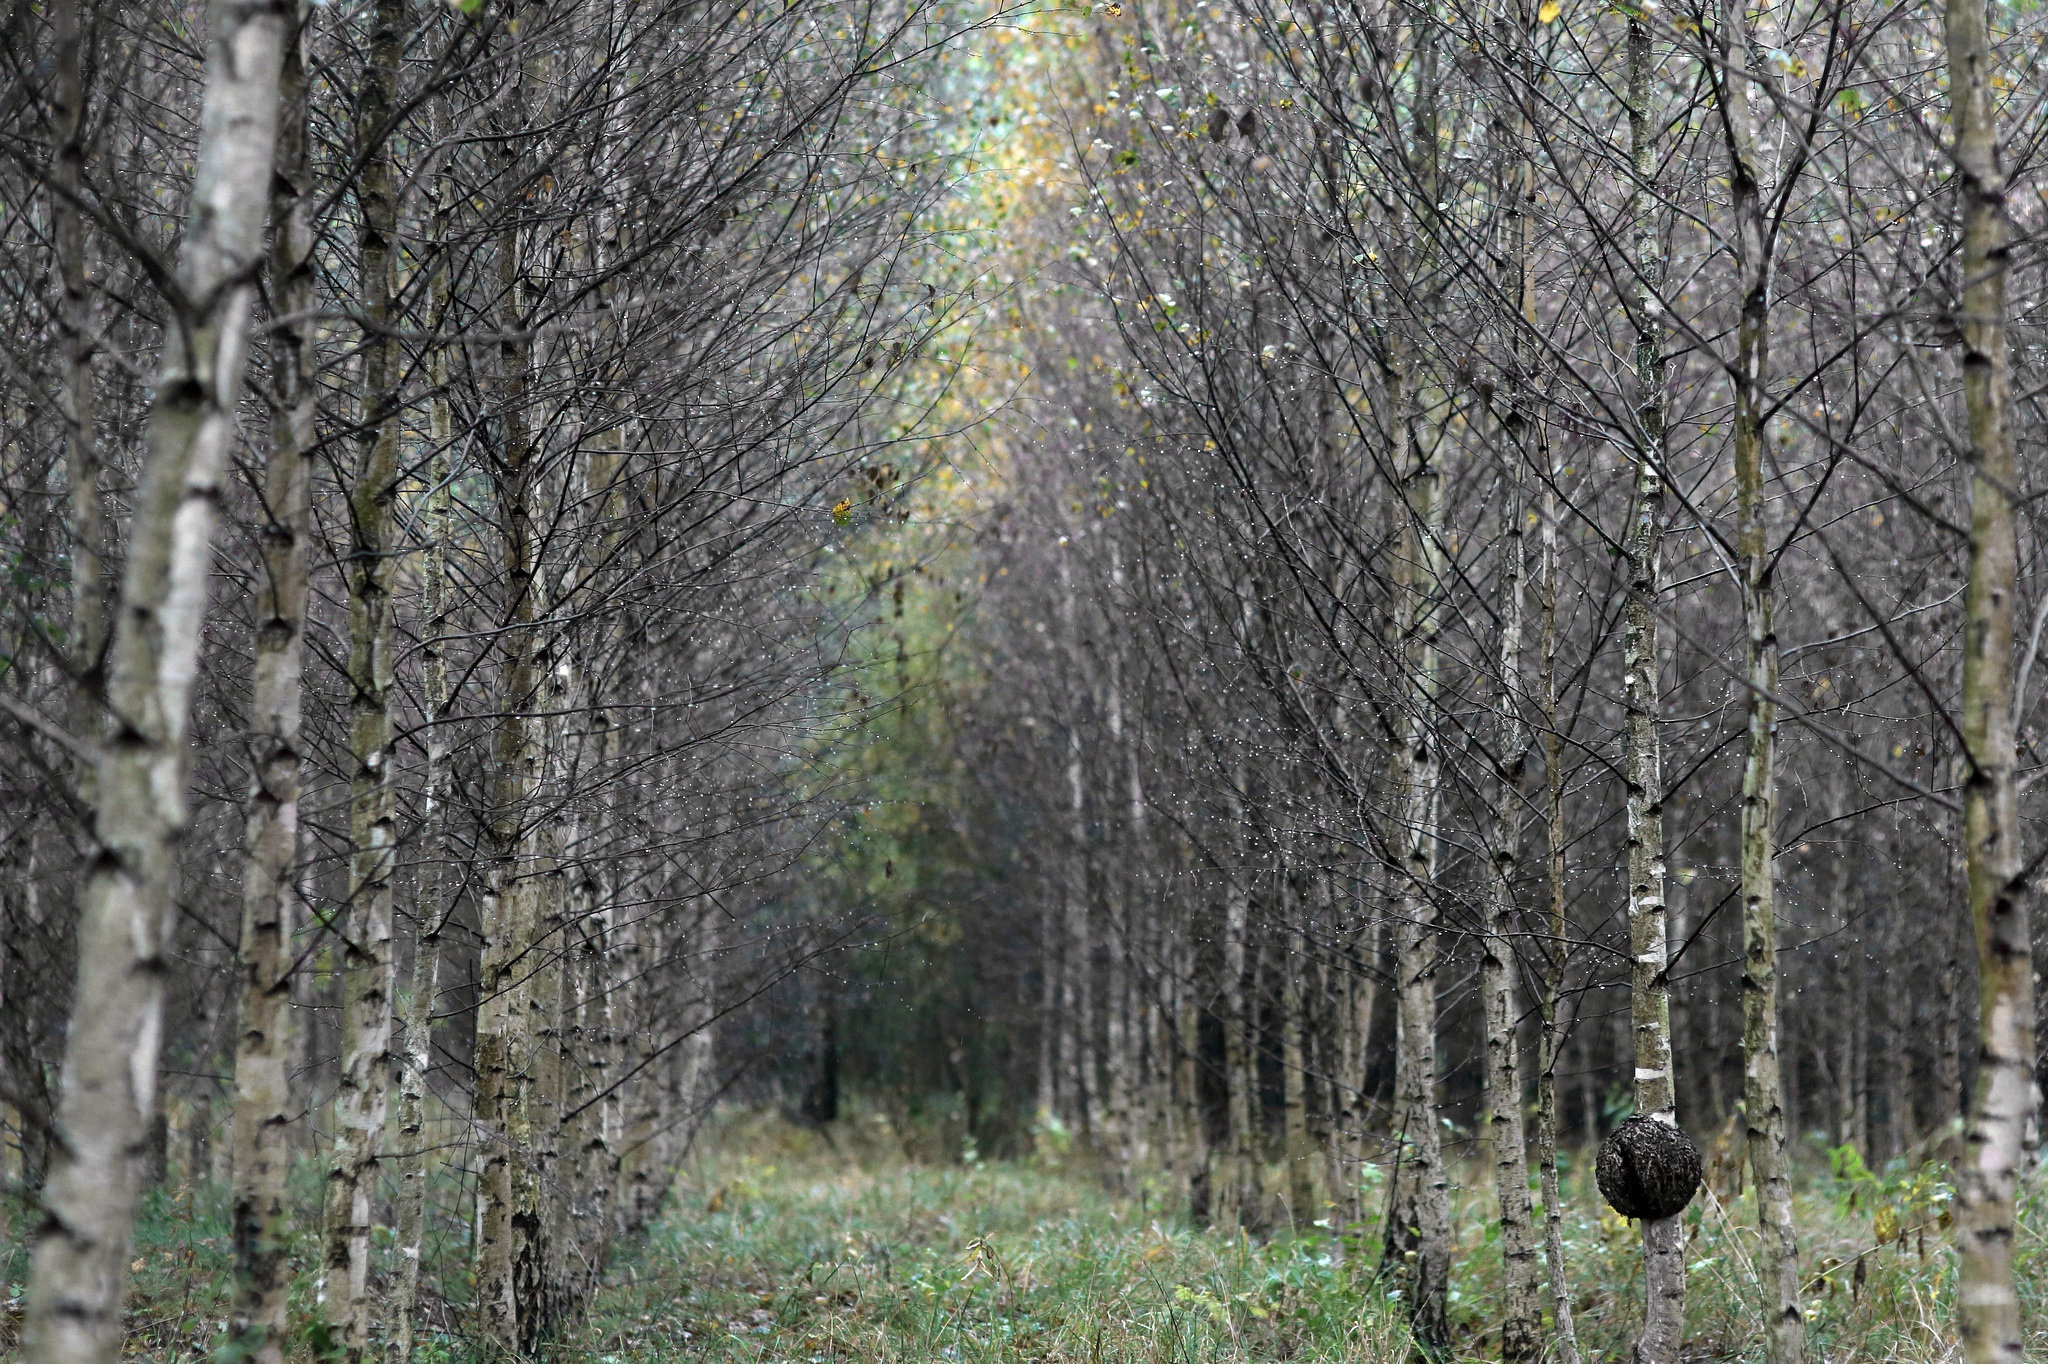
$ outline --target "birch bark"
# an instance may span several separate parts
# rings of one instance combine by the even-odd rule
[[[272,233],[269,268],[275,314],[270,350],[271,444],[263,487],[262,577],[257,602],[251,693],[252,787],[245,812],[243,910],[239,955],[240,991],[234,1076],[232,1228],[235,1290],[228,1329],[229,1348],[254,1364],[283,1364],[290,1274],[289,1127],[294,1115],[290,1092],[292,940],[298,869],[303,638],[308,596],[307,552],[311,533],[311,461],[316,441],[312,310],[315,302],[306,47],[310,15],[299,9],[281,62],[279,120],[270,205]]]
[[[1481,944],[1480,989],[1485,1026],[1486,1121],[1493,1158],[1503,1262],[1502,1360],[1533,1361],[1542,1354],[1541,1323],[1522,1109],[1522,1080],[1518,1036],[1520,1016],[1513,945],[1514,917],[1513,876],[1519,860],[1519,794],[1528,749],[1517,696],[1524,610],[1522,506],[1518,451],[1510,454],[1504,476],[1512,490],[1503,496],[1501,532],[1497,549],[1500,637],[1494,723],[1496,762],[1486,894],[1486,922]]]
[[[2011,230],[1998,140],[1990,12],[1983,0],[1946,0],[1945,26],[1950,102],[1962,226],[1962,292],[1958,317],[1969,437],[1970,551],[1963,644],[1964,846],[1967,887],[1979,958],[1979,1055],[1962,1160],[1954,1171],[1959,1320],[1965,1357],[1972,1364],[2021,1360],[2024,1346],[2014,1273],[2016,1183],[2027,1161],[2027,1130],[2037,1107],[2033,980],[2025,891],[2024,832],[2019,821],[2013,660],[2018,549],[2014,503],[2020,486],[2012,430],[2006,294]]]
[[[447,349],[436,345],[428,354],[430,449],[420,565],[421,664],[427,756],[421,803],[415,954],[404,1013],[396,1121],[399,1150],[396,1216],[397,1279],[392,1310],[391,1355],[396,1364],[408,1364],[412,1354],[424,1239],[428,1154],[425,1124],[434,1012],[438,996],[443,936],[451,903],[445,879],[449,684],[445,652],[449,618],[446,552],[451,518],[453,418],[447,395],[449,373]],[[451,296],[445,256],[452,188],[438,174],[431,189],[429,250],[434,253],[428,308],[435,331],[446,326]],[[445,130],[445,118],[437,104],[436,133]]]
[[[1434,892],[1438,853],[1439,761],[1431,722],[1439,687],[1436,592],[1441,576],[1441,473],[1408,429],[1410,395],[1407,351],[1402,347],[1392,376],[1405,502],[1397,582],[1400,655],[1409,671],[1395,781],[1398,814],[1391,841],[1400,856],[1391,897],[1396,979],[1396,1118],[1399,1141],[1387,1248],[1389,1261],[1402,1266],[1414,1332],[1425,1348],[1441,1348],[1448,1340],[1449,1213],[1436,1094],[1438,916]]]
[[[57,1148],[31,1264],[23,1354],[33,1364],[109,1364],[121,1351],[123,1306],[143,1155],[157,1106],[156,1086],[177,851],[187,825],[187,725],[212,561],[212,542],[244,363],[253,280],[260,265],[279,111],[280,73],[294,10],[282,0],[214,0],[208,14],[204,96],[193,186],[170,297],[161,366],[146,432],[146,451],[109,660],[108,727],[97,747],[97,849],[81,884],[77,982],[60,1091]]]
[[[1742,789],[1740,823],[1744,958],[1744,1109],[1748,1152],[1755,1182],[1771,1295],[1765,1342],[1770,1364],[1797,1364],[1803,1356],[1804,1332],[1779,1059],[1775,880],[1777,688],[1780,652],[1774,628],[1774,587],[1765,511],[1766,372],[1774,250],[1772,228],[1761,195],[1748,8],[1742,0],[1724,0],[1721,17],[1723,91],[1721,99],[1729,152],[1739,305],[1733,420],[1739,555],[1745,632],[1749,743]]]
[[[391,311],[396,209],[393,144],[398,75],[405,30],[404,0],[379,0],[372,11],[372,28],[357,117],[359,230],[357,250],[363,324],[362,424],[349,499],[350,543],[346,574],[348,590],[351,785],[349,897],[341,949],[343,977],[342,1040],[334,1107],[335,1137],[325,1193],[320,1301],[336,1317],[347,1364],[358,1364],[369,1350],[370,1308],[368,1282],[373,1209],[392,1066],[392,875],[396,858],[391,709],[392,657],[391,597],[398,432],[395,398],[400,357]]]
[[[537,685],[534,647],[537,577],[531,504],[531,435],[529,427],[529,345],[524,339],[522,227],[514,216],[496,241],[501,336],[497,356],[501,438],[493,472],[503,593],[498,644],[499,662],[488,828],[491,861],[481,902],[482,943],[473,1111],[484,1145],[478,1181],[477,1298],[485,1332],[498,1348],[520,1350],[522,1314],[515,1288],[516,1269],[538,1228],[521,1224],[516,1214],[520,1185],[528,1177],[524,1095],[530,1068],[528,953],[536,945],[525,817],[536,764],[529,712]],[[521,128],[525,101],[517,76],[500,115],[506,130]],[[518,173],[517,141],[507,135],[499,152],[507,179]]]
[[[1559,504],[1556,490],[1561,475],[1540,419],[1534,433],[1537,462],[1546,471],[1540,524],[1541,681],[1542,741],[1545,770],[1547,933],[1542,953],[1543,971],[1537,1093],[1539,1178],[1544,1217],[1544,1246],[1557,1364],[1580,1364],[1563,1239],[1563,1207],[1558,1155],[1559,1115],[1556,1068],[1564,1041],[1560,1013],[1568,940],[1566,884],[1567,873],[1563,754],[1558,687]],[[1521,298],[1525,327],[1536,325],[1532,253],[1524,258]],[[1535,90],[1534,41],[1529,35],[1530,14],[1524,13],[1525,90]],[[1524,185],[1533,198],[1533,159]]]
[[[1636,435],[1634,504],[1624,546],[1628,582],[1624,624],[1623,694],[1625,733],[1624,774],[1628,847],[1628,916],[1632,963],[1631,996],[1636,1111],[1676,1126],[1670,1017],[1660,734],[1659,624],[1665,520],[1666,370],[1661,319],[1664,266],[1653,193],[1656,170],[1655,64],[1650,15],[1640,2],[1627,10],[1627,102],[1630,136],[1628,214],[1634,272],[1630,313],[1635,332]],[[1676,1216],[1644,1223],[1646,1316],[1634,1355],[1640,1364],[1673,1364],[1684,1335],[1685,1291],[1682,1225]]]
[[[76,201],[84,182],[86,101],[80,7],[84,0],[64,0],[52,8],[58,141],[54,163],[53,224],[61,293],[56,317],[64,353],[62,401],[65,424],[65,468],[71,524],[71,588],[70,661],[73,672],[69,724],[71,735],[88,745],[98,738],[109,610],[104,582],[107,532],[101,498],[101,462],[98,454],[94,362],[98,347],[93,328],[85,221]],[[88,764],[80,764],[80,796],[90,805],[95,775]]]

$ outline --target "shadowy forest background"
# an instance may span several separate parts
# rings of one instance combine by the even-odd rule
[[[1050,1161],[1210,1235],[1322,1239],[1365,1299],[1399,1305],[1403,1351],[1578,1362],[1580,1329],[1655,1364],[1690,1356],[1685,1297],[1705,1200],[1747,1226],[1749,1325],[1713,1357],[1827,1358],[1819,1300],[1887,1247],[1934,1252],[1926,1356],[2011,1361],[2041,1347],[2037,989],[2026,929],[2041,872],[2043,305],[2044,17],[2033,1],[1139,0],[1012,9],[957,0],[47,1],[0,16],[0,1071],[11,1347],[41,1364],[168,1350],[253,1360],[547,1353],[577,1336],[616,1256],[635,1256],[712,1115],[772,1110],[829,1134],[878,1116],[918,1162]],[[1690,1215],[1648,1216],[1609,1298],[1576,1293],[1590,1158],[1629,1119],[1683,1127],[1705,1152],[1706,1190]],[[216,1320],[165,1335],[133,1231],[208,1205],[222,1215]],[[1824,1255],[1813,1219],[1874,1214],[1862,1252]],[[1498,1277],[1480,1302],[1452,1285],[1475,1233]],[[1817,1179],[1853,1193],[1832,1214],[1798,1201]]]

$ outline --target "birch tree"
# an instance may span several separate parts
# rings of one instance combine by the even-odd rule
[[[2015,502],[2019,471],[2014,452],[2006,310],[2011,244],[2006,178],[2001,167],[1989,8],[1966,0],[1950,0],[1944,13],[1950,113],[1961,223],[1961,286],[1957,313],[1967,430],[1969,561],[1962,648],[1963,835],[1968,897],[1978,950],[1979,1033],[1977,1074],[1956,1181],[1955,1225],[1958,1253],[1958,1316],[1965,1357],[1973,1364],[2020,1359],[2024,1350],[2013,1263],[2016,1183],[2029,1158],[2027,1129],[2038,1107],[2033,986],[2016,766],[2014,650],[2017,559]]]
[[[146,438],[147,454],[119,593],[108,670],[108,729],[96,752],[98,854],[80,889],[79,972],[57,1115],[59,1141],[32,1263],[24,1337],[25,1357],[36,1364],[110,1364],[120,1352],[130,1241],[140,1191],[140,1161],[157,1107],[156,1072],[161,1039],[166,938],[171,927],[178,843],[187,828],[186,734],[212,563],[212,540],[236,418],[277,133],[280,75],[294,15],[286,4],[217,0],[208,10],[204,107],[186,228],[167,293],[169,321]]]

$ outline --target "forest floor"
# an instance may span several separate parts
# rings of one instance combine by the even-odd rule
[[[735,1364],[1208,1364],[1212,1361],[1405,1361],[1408,1351],[1399,1302],[1375,1276],[1377,1224],[1347,1244],[1314,1227],[1259,1242],[1226,1232],[1191,1230],[1164,1184],[1119,1199],[1088,1173],[1051,1158],[1019,1163],[920,1165],[892,1152],[879,1116],[872,1132],[841,1125],[834,1141],[764,1120],[732,1127],[680,1182],[669,1213],[643,1248],[619,1264],[573,1355],[613,1364],[685,1357]],[[1939,1211],[1947,1195],[1934,1167],[1872,1173],[1850,1152],[1819,1153],[1798,1204],[1809,1286],[1812,1361],[1937,1361],[1957,1357],[1946,1341],[1952,1267]],[[1690,1213],[1689,1360],[1755,1359],[1761,1332],[1753,1202],[1702,1195]],[[1639,1236],[1576,1177],[1567,1183],[1565,1227],[1579,1335],[1587,1360],[1625,1359],[1640,1315]],[[1458,1197],[1451,1303],[1457,1359],[1497,1358],[1500,1260],[1490,1225],[1491,1187],[1469,1178]],[[2048,1360],[2048,1254],[2040,1189],[2031,1193],[2020,1265],[2036,1356]]]
[[[1264,1239],[1188,1226],[1176,1190],[1162,1178],[1128,1197],[1112,1196],[1086,1164],[1050,1149],[1021,1162],[928,1163],[909,1159],[885,1117],[869,1113],[821,1134],[762,1117],[730,1118],[683,1171],[664,1215],[646,1238],[617,1256],[580,1327],[550,1351],[563,1364],[1223,1364],[1266,1360],[1399,1364],[1408,1354],[1400,1300],[1374,1273],[1379,1227],[1370,1220],[1342,1241],[1317,1226]],[[1850,1152],[1816,1153],[1799,1198],[1813,1364],[1956,1359],[1946,1340],[1952,1270],[1937,1166],[1870,1172]],[[229,1287],[223,1190],[168,1187],[154,1196],[137,1240],[129,1356],[172,1364],[209,1358],[217,1344]],[[1688,1360],[1754,1360],[1761,1332],[1753,1203],[1723,1202],[1709,1190],[1690,1209]],[[1641,1309],[1637,1229],[1602,1209],[1586,1181],[1567,1179],[1565,1229],[1579,1337],[1588,1362],[1625,1358]],[[1456,1191],[1451,1302],[1456,1360],[1498,1358],[1499,1256],[1490,1225],[1492,1194],[1472,1164]],[[2048,1205],[2037,1181],[2023,1209],[2020,1273],[2033,1359],[2048,1359]],[[476,1357],[458,1334],[423,1332],[419,1364],[465,1364]],[[294,1319],[312,1320],[312,1238],[305,1238]],[[294,1364],[321,1364],[325,1337],[303,1327],[294,1334]],[[17,1322],[27,1259],[14,1239],[7,1317]],[[318,1181],[308,1169],[302,1201],[316,1217]]]

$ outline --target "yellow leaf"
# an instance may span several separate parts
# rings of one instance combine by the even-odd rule
[[[1538,10],[1538,18],[1541,23],[1548,24],[1555,22],[1561,13],[1561,5],[1558,0],[1545,0]]]

